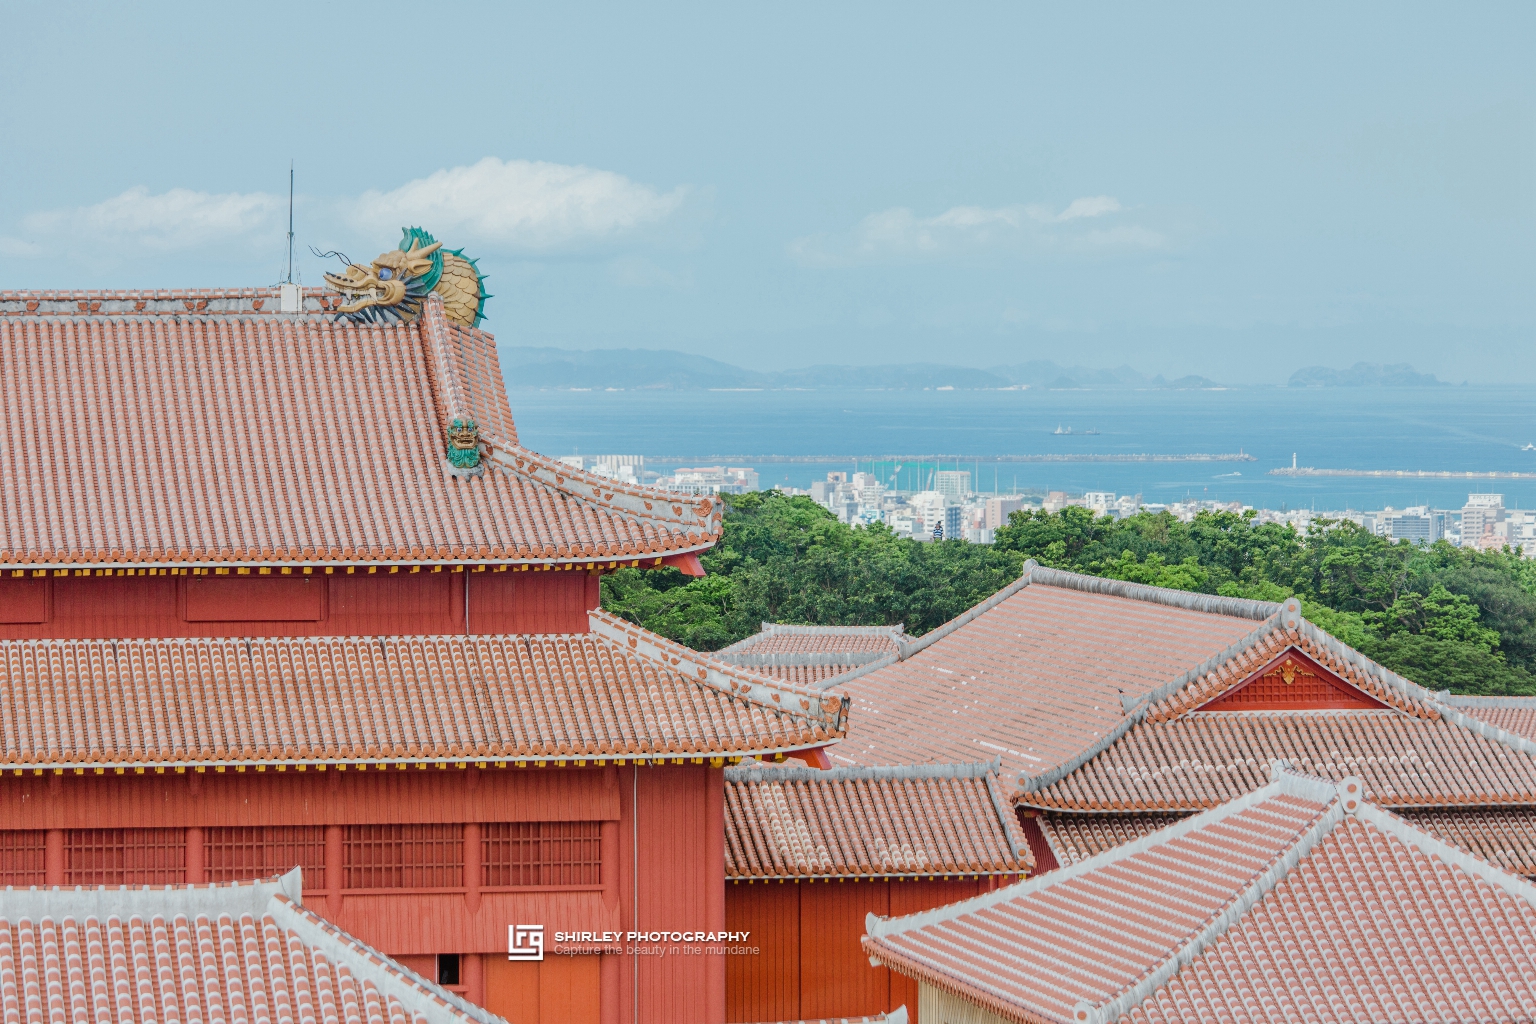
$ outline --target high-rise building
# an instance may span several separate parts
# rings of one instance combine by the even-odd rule
[[[934,489],[956,503],[962,501],[970,494],[971,488],[970,482],[971,476],[970,471],[953,471],[937,470],[934,475]]]
[[[1010,515],[1015,511],[1023,507],[1024,499],[1017,497],[994,497],[985,502],[985,529],[994,530],[1008,523]]]
[[[1432,544],[1444,535],[1444,515],[1433,513],[1427,506],[1416,506],[1399,511],[1388,510],[1378,516],[1384,527],[1385,535],[1396,541],[1406,540],[1415,543]]]
[[[1483,536],[1495,532],[1495,527],[1504,520],[1504,512],[1501,494],[1484,493],[1469,495],[1467,503],[1462,510],[1461,544],[1465,547],[1481,547]]]

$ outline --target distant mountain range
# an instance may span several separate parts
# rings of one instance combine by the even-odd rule
[[[904,390],[941,389],[971,390],[1015,388],[1119,390],[1138,389],[1188,389],[1220,387],[1208,378],[1192,375],[1169,381],[1161,375],[1149,376],[1131,368],[1099,369],[1062,365],[1043,360],[981,369],[928,363],[915,363],[860,366],[826,364],[775,372],[754,371],[705,357],[673,351],[633,349],[587,350],[508,346],[500,349],[503,374],[509,387],[568,389],[797,389],[856,388]]]
[[[1288,387],[1408,387],[1447,386],[1447,382],[1440,380],[1432,374],[1419,373],[1409,364],[1371,364],[1360,362],[1347,369],[1338,370],[1320,366],[1305,367],[1297,371],[1289,378]]]

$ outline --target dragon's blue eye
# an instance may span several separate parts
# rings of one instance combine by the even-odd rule
[[[379,271],[378,276],[380,280],[389,280],[392,276],[392,271],[388,268],[380,268]]]

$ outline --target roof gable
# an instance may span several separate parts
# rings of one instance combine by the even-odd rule
[[[1193,712],[1250,711],[1353,710],[1386,710],[1389,705],[1345,681],[1296,648],[1290,647],[1271,661],[1214,699],[1195,708]]]

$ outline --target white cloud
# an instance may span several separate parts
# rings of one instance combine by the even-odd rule
[[[904,206],[870,214],[846,233],[808,236],[790,243],[789,251],[798,261],[815,266],[842,266],[867,263],[932,261],[988,254],[1106,254],[1160,249],[1167,243],[1162,233],[1116,216],[1127,212],[1114,197],[1104,196],[1078,198],[1061,210],[1038,204],[997,207],[957,206],[931,217],[920,217]]]
[[[21,258],[39,255],[43,251],[41,247],[33,243],[19,239],[0,235],[0,258]]]
[[[154,195],[141,185],[95,205],[34,214],[23,219],[23,224],[34,237],[57,238],[68,241],[87,240],[129,245],[156,251],[183,250],[245,238],[265,228],[272,229],[286,208],[286,198],[264,193],[234,193],[214,194],[178,188]]]
[[[473,165],[443,169],[388,191],[370,190],[358,196],[335,199],[300,197],[301,242],[358,248],[365,257],[397,243],[401,226],[421,225],[452,247],[472,246],[476,255],[492,252],[534,253],[555,251],[608,250],[639,241],[640,234],[668,220],[682,205],[688,190],[680,187],[664,194],[613,172],[578,166],[487,157]],[[262,192],[213,194],[178,187],[155,195],[141,185],[97,204],[35,213],[20,222],[29,241],[0,236],[0,257],[35,255],[46,251],[88,252],[98,258],[153,252],[204,250],[216,254],[260,244],[279,252],[286,227],[287,197]]]
[[[535,252],[606,244],[663,222],[682,206],[686,189],[678,188],[663,194],[616,173],[579,166],[488,157],[473,165],[440,170],[387,192],[368,191],[349,205],[348,220],[357,228],[391,237],[402,225],[421,225],[456,247],[467,243],[488,250]]]

